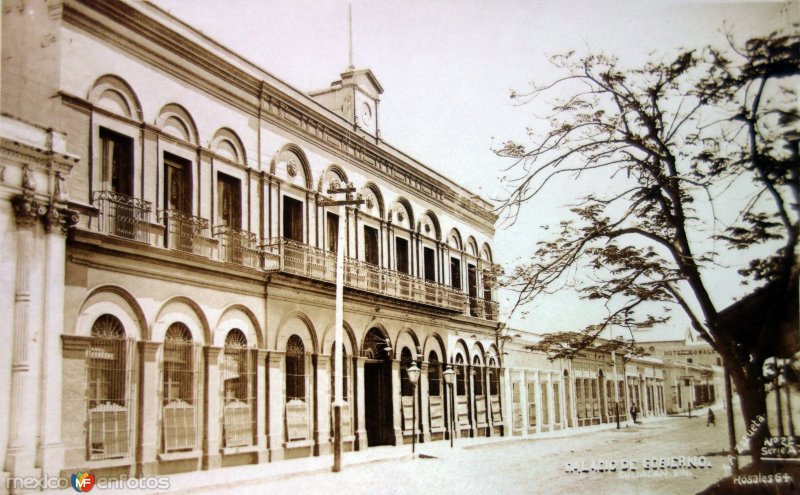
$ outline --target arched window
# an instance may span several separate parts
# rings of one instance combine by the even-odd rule
[[[191,450],[197,447],[198,415],[197,399],[198,395],[198,365],[200,361],[199,346],[194,345],[190,331],[183,323],[177,322],[171,325],[166,332],[163,349],[162,382],[163,451],[168,452]]]
[[[459,353],[456,357],[455,361],[456,381],[457,379],[456,395],[461,396],[466,395],[467,387],[467,382],[468,378],[466,372],[464,364],[464,357]]]
[[[134,358],[134,347],[131,341],[127,339],[123,326],[117,317],[105,313],[94,322],[91,332],[92,338],[87,368],[88,375],[87,380],[88,387],[87,404],[89,422],[88,427],[88,437],[89,455],[92,460],[129,457],[130,453],[131,437],[131,408],[132,404],[131,383],[131,374]]]
[[[499,369],[497,365],[497,362],[493,356],[489,361],[489,387],[491,410],[493,422],[498,423],[502,421],[502,413],[499,390],[500,390],[499,381]]]
[[[484,396],[484,377],[483,368],[481,364],[480,358],[478,356],[474,356],[473,361],[473,380],[474,386],[475,396]]]
[[[296,399],[305,401],[305,351],[302,339],[296,335],[292,335],[287,342],[286,359],[286,390],[288,400]]]
[[[408,369],[411,365],[412,361],[412,357],[410,349],[404,347],[401,352],[400,368],[401,376],[401,395],[411,397],[413,394],[412,387],[408,373]]]
[[[232,329],[228,334],[225,341],[223,366],[221,371],[224,394],[223,422],[224,430],[224,447],[233,447],[253,445],[256,426],[255,414],[256,396],[255,349],[248,349],[247,338],[240,329]]]
[[[429,355],[428,363],[429,396],[441,396],[441,388],[442,374],[441,365],[435,352],[432,351]]]
[[[309,435],[309,417],[308,399],[306,395],[306,362],[305,349],[302,339],[296,335],[291,335],[287,341],[286,354],[286,414],[287,436],[288,441],[307,439]]]

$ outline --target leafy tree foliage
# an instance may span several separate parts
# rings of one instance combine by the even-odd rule
[[[584,299],[604,302],[609,314],[580,333],[567,332],[544,338],[541,347],[569,354],[590,346],[598,335],[609,327],[650,328],[666,323],[674,307],[685,313],[694,329],[718,351],[742,396],[742,408],[746,422],[765,412],[762,366],[765,359],[779,354],[780,331],[797,300],[789,289],[797,285],[800,173],[797,151],[798,133],[797,83],[800,72],[800,38],[797,34],[774,33],[736,45],[682,51],[668,61],[653,61],[634,68],[624,67],[618,59],[600,53],[579,57],[572,53],[551,58],[564,75],[554,82],[510,95],[521,103],[546,108],[546,132],[529,131],[531,143],[505,142],[497,153],[514,161],[505,172],[508,191],[501,204],[512,220],[548,186],[562,176],[590,184],[594,191],[579,200],[557,226],[549,226],[553,237],[540,243],[528,262],[516,267],[503,283],[518,293],[516,308],[568,285],[577,288]],[[727,271],[746,287],[741,302],[722,309],[715,304],[710,282]],[[731,269],[733,259],[747,261]],[[764,438],[753,437],[755,447]]]

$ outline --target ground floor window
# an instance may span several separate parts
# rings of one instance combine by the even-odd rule
[[[190,451],[197,448],[198,430],[198,372],[200,360],[200,347],[193,344],[191,331],[182,323],[174,323],[167,329],[163,349],[162,376],[162,439],[164,452]]]
[[[132,395],[132,371],[134,360],[134,349],[133,340],[127,339],[122,323],[114,315],[106,314],[99,317],[92,326],[92,338],[87,365],[87,381],[88,387],[87,400],[88,418],[87,441],[90,460],[96,460],[128,457],[130,453],[131,439]]]
[[[286,354],[286,417],[287,441],[305,440],[309,438],[309,401],[307,395],[306,355],[304,343],[300,337],[292,334],[287,341]]]
[[[252,446],[254,441],[256,426],[256,396],[255,350],[249,348],[247,340],[243,332],[238,329],[233,329],[228,333],[225,343],[222,371],[223,399],[223,435],[225,447]]]
[[[531,428],[535,427],[537,419],[536,412],[537,412],[536,405],[536,382],[530,380],[527,385],[528,413],[528,427]]]
[[[444,414],[442,388],[442,373],[441,364],[435,352],[430,352],[428,362],[428,381],[430,425],[431,428],[442,428],[445,426],[444,419]]]

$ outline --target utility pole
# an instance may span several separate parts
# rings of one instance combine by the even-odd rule
[[[346,205],[361,205],[365,202],[362,198],[353,199],[352,194],[356,190],[350,182],[343,187],[332,187],[327,190],[328,194],[346,194],[346,200],[320,200],[317,204],[322,207],[333,206],[339,206],[338,226],[336,276],[334,355],[334,460],[332,471],[337,472],[341,471],[342,442],[342,419],[341,414],[343,394],[342,388],[343,364],[342,346],[343,342],[343,300],[344,268],[344,246],[346,242],[346,234],[343,219],[346,214]]]

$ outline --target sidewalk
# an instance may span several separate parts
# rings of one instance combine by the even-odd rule
[[[200,471],[160,476],[169,480],[169,489],[114,488],[114,493],[146,495],[175,494],[220,491],[232,488],[239,488],[311,474],[330,472],[333,462],[332,454],[322,456],[280,461],[269,463],[225,468],[209,471]],[[530,435],[506,437],[483,437],[455,439],[451,449],[449,440],[417,444],[416,451],[418,456],[445,458],[456,454],[463,449],[475,449],[504,443],[508,444],[550,438],[566,438],[616,428],[616,422],[598,425],[539,433]],[[342,470],[346,471],[349,467],[371,463],[407,459],[412,460],[412,446],[408,444],[400,446],[390,446],[372,447],[363,451],[347,452],[342,454]],[[642,425],[622,424],[622,429],[637,428],[668,419],[668,417],[645,418]],[[71,488],[64,490],[56,490],[43,492],[52,495],[64,495],[75,491]],[[98,484],[99,491],[104,491]]]

